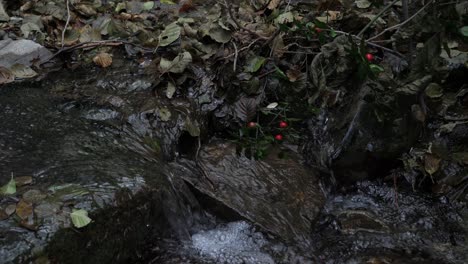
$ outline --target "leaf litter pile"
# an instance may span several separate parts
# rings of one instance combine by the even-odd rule
[[[392,176],[405,179],[415,188],[428,181],[435,193],[449,193],[459,198],[467,188],[468,146],[463,136],[457,138],[459,144],[451,141],[451,133],[458,135],[468,127],[468,88],[466,78],[468,63],[468,5],[467,1],[439,0],[412,1],[364,0],[289,0],[211,1],[192,0],[170,1],[53,0],[49,1],[0,1],[0,38],[7,40],[30,40],[47,48],[51,53],[48,57],[10,65],[3,65],[0,57],[0,84],[41,76],[56,64],[72,69],[79,67],[112,67],[114,56],[123,54],[154,75],[157,93],[170,99],[184,94],[187,81],[205,81],[197,72],[197,67],[214,74],[215,94],[232,106],[231,116],[218,110],[217,117],[224,118],[226,127],[235,130],[258,118],[260,109],[270,110],[287,105],[292,113],[290,121],[301,120],[324,111],[336,109],[348,102],[351,95],[363,87],[374,89],[376,107],[372,114],[383,125],[390,119],[394,124],[399,120],[388,113],[408,113],[423,129],[417,136],[420,140],[411,149],[401,152],[400,158],[403,164]],[[70,214],[76,227],[85,226],[90,221],[85,212],[77,211]],[[387,110],[396,106],[383,100],[389,95],[412,102],[398,105],[403,109]],[[3,195],[14,192],[12,185],[8,184],[2,190]],[[435,142],[437,137],[450,143]]]

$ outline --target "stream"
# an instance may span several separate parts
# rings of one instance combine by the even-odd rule
[[[33,205],[32,217],[21,219],[11,216],[0,221],[0,263],[269,263],[465,263],[468,258],[467,235],[468,213],[464,203],[395,187],[377,179],[363,180],[335,190],[325,174],[307,166],[295,146],[282,146],[282,151],[288,151],[290,159],[280,159],[273,153],[261,161],[255,161],[237,153],[233,142],[202,132],[208,126],[209,112],[223,103],[214,97],[202,107],[192,102],[189,97],[208,96],[209,92],[188,88],[187,99],[182,96],[171,100],[153,95],[157,87],[150,72],[136,64],[128,65],[128,60],[115,58],[112,69],[86,69],[64,70],[39,82],[18,82],[0,87],[0,184],[6,183],[11,177],[30,176],[33,182],[19,187],[16,196],[0,197],[0,209],[24,199]],[[73,228],[68,216],[73,209],[86,209],[94,222],[82,229]],[[171,113],[169,118],[162,118],[162,110]],[[201,134],[194,132],[194,128],[202,130]]]

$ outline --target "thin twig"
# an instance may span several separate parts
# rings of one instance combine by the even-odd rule
[[[247,49],[248,49],[254,44],[261,39],[258,39],[260,38],[253,40],[250,44],[238,50],[239,53]],[[226,56],[222,59],[227,59],[231,57],[236,55],[236,53],[232,53],[232,54]]]
[[[128,41],[122,40],[103,40],[101,41],[92,41],[79,43],[68,47],[60,48],[59,47],[58,51],[53,54],[43,62],[42,61],[41,65],[46,63],[57,56],[62,53],[80,48],[87,48],[101,46],[118,46],[124,44],[126,44],[134,46],[146,51],[151,52],[154,50],[142,47],[134,43]]]
[[[397,2],[401,0],[394,0],[382,10],[366,25],[357,35],[358,37],[362,35],[368,28],[376,22],[378,18],[379,18],[389,9]]]
[[[238,51],[237,46],[234,41],[232,41],[233,47],[234,45],[235,53],[235,54],[233,66],[233,72],[236,72],[236,69],[238,57]]]
[[[375,43],[370,41],[365,41],[367,45],[373,46],[374,47],[379,48],[386,51],[396,55],[402,58],[405,57],[405,56],[397,51],[390,49]],[[349,35],[349,33],[342,31],[335,30],[336,33],[340,34]],[[360,41],[362,38],[355,35],[350,35],[354,38]]]
[[[66,0],[67,15],[67,19],[63,30],[62,29],[61,44],[61,49],[63,49],[64,45],[64,41],[65,33],[69,24],[71,16],[70,13],[69,4],[69,0]]]
[[[410,17],[404,21],[398,24],[391,27],[387,28],[383,31],[376,35],[368,39],[367,41],[371,41],[379,37],[389,31],[395,29],[399,28],[406,24],[413,19],[419,14],[428,6],[431,4],[432,4],[433,0],[431,0],[419,10],[414,14]]]

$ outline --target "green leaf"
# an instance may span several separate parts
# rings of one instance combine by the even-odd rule
[[[159,37],[159,46],[168,46],[180,37],[181,29],[182,28],[175,23],[170,23],[172,24],[167,25]]]
[[[328,28],[327,24],[316,19],[315,18],[314,23],[316,26],[316,27],[321,28]]]
[[[265,58],[260,56],[256,56],[256,57],[251,58],[245,68],[245,71],[253,73],[258,71],[264,63],[266,59]]]
[[[185,121],[185,129],[188,133],[189,131],[190,136],[195,137],[199,137],[200,135],[200,129],[197,121],[196,120],[193,122],[187,117]]]
[[[331,29],[330,33],[330,37],[334,38],[338,35],[337,34],[334,29]]]
[[[289,81],[289,79],[285,73],[279,68],[276,65],[274,66],[276,70],[275,73],[276,76],[281,79]]]
[[[166,4],[175,5],[176,3],[171,0],[160,0],[161,5],[162,4]]]
[[[78,209],[80,210],[73,209],[73,212],[70,214],[72,222],[75,227],[80,228],[88,225],[92,220],[92,219],[88,217],[88,213],[87,211],[83,209]]]
[[[154,1],[148,1],[150,2],[145,2],[143,5],[143,10],[149,10],[153,9],[154,5]]]
[[[0,189],[0,193],[7,195],[10,194],[15,194],[16,192],[16,183],[12,176],[10,181]]]
[[[167,98],[171,99],[175,92],[176,91],[176,87],[172,82],[168,82],[167,88],[166,90],[166,94]]]
[[[161,121],[166,122],[170,120],[171,114],[170,110],[168,108],[164,107],[164,108],[159,109],[159,116],[161,120]]]
[[[384,70],[381,66],[374,64],[370,64],[369,66],[372,72],[375,74],[382,72],[384,72]]]
[[[465,27],[461,27],[459,30],[462,35],[466,37],[468,37],[468,26],[463,26]]]
[[[175,58],[172,61],[162,58],[160,62],[160,67],[162,71],[167,72],[178,73],[182,73],[185,69],[192,61],[192,57],[190,53],[185,51],[185,52],[181,53]]]

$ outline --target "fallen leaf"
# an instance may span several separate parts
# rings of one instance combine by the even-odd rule
[[[70,215],[72,222],[75,227],[80,228],[88,225],[92,220],[92,219],[88,217],[88,213],[87,211],[83,209],[78,209],[80,210],[73,209],[73,211]]]
[[[181,29],[182,28],[176,24],[178,23],[172,23],[168,25],[167,25],[163,31],[161,33],[159,37],[159,46],[168,46],[180,37]]]
[[[425,121],[426,115],[420,106],[421,105],[415,104],[414,103],[411,107],[412,114],[415,120],[420,121],[418,122],[424,123]]]
[[[439,98],[443,96],[443,90],[441,86],[439,84],[435,83],[431,83],[426,87],[425,92],[426,96],[427,96],[432,99]]]
[[[0,66],[0,85],[3,84],[13,82],[15,77],[13,73],[8,69]]]
[[[194,5],[192,0],[183,0],[178,4],[181,6],[179,10],[180,13],[188,12],[189,11],[196,9]]]
[[[103,68],[105,68],[111,65],[112,63],[112,58],[110,54],[106,53],[100,53],[93,58],[93,62],[97,65]]]
[[[28,219],[29,216],[32,216],[33,212],[33,208],[32,204],[27,202],[23,199],[21,199],[18,203],[16,207],[16,215],[17,215],[23,220]]]
[[[219,43],[226,43],[230,41],[231,39],[231,33],[230,31],[225,29],[220,26],[216,26],[218,27],[211,28],[208,33],[209,36],[214,40]]]
[[[290,82],[294,82],[301,78],[302,74],[302,72],[296,67],[291,68],[293,69],[288,69],[286,72],[286,74]]]
[[[271,0],[268,5],[267,8],[271,10],[276,9],[278,7],[282,0]]]
[[[372,3],[370,1],[366,0],[356,0],[355,3],[358,8],[364,9],[370,7]]]
[[[435,172],[437,172],[440,166],[441,159],[434,155],[429,153],[426,153],[424,159],[424,161],[425,171],[432,176]]]
[[[182,73],[185,69],[192,61],[192,57],[190,53],[186,51],[182,53],[181,53],[175,58],[172,61],[162,58],[160,62],[160,67],[163,72]]]
[[[12,194],[16,193],[16,183],[12,176],[9,182],[0,189],[0,193],[3,194]]]
[[[244,97],[237,101],[235,105],[235,113],[238,118],[244,122],[248,122],[252,120],[255,116],[257,112],[257,103],[255,99],[254,98],[250,98]]]
[[[200,129],[197,121],[195,120],[193,123],[192,121],[188,116],[185,121],[185,129],[188,133],[189,131],[190,136],[195,137],[199,137],[200,135]]]
[[[161,121],[165,122],[170,120],[171,114],[170,110],[167,108],[163,108],[159,109],[159,116],[161,120]]]
[[[267,60],[263,57],[259,56],[254,56],[256,57],[253,57],[248,61],[246,66],[245,67],[245,71],[248,72],[253,73],[258,71],[264,63]]]
[[[275,20],[276,23],[279,24],[283,24],[290,23],[294,21],[294,17],[292,12],[287,12],[279,15]]]
[[[33,69],[28,66],[21,64],[15,64],[10,67],[11,72],[18,78],[31,78],[37,76],[37,74]]]
[[[273,109],[277,107],[278,105],[278,103],[276,102],[272,102],[274,103],[270,103],[269,106],[268,104],[266,108],[269,109]]]
[[[167,98],[171,99],[176,90],[176,87],[172,82],[168,82],[167,88],[166,90],[166,94]]]

